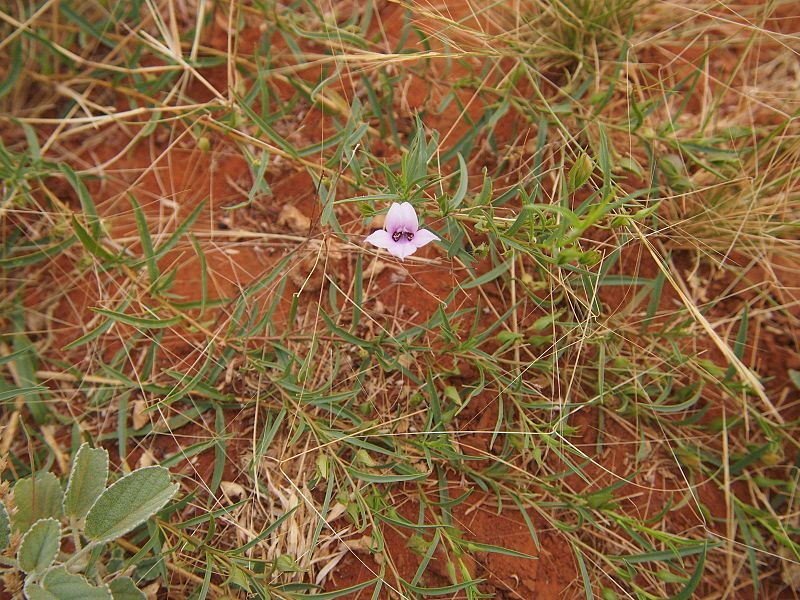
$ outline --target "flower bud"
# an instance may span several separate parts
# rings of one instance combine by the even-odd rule
[[[591,176],[594,169],[594,165],[592,161],[586,153],[581,153],[569,171],[568,178],[569,191],[574,192],[585,184]]]

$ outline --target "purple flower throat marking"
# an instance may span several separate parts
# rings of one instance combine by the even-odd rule
[[[399,242],[404,236],[408,241],[412,241],[415,235],[411,232],[401,231],[396,231],[392,234],[392,238],[395,242]]]

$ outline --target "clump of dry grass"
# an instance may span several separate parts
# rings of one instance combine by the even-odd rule
[[[795,37],[785,31],[792,5],[625,2],[496,3],[284,5],[198,2],[62,3],[4,9],[0,92],[3,306],[2,368],[4,481],[50,467],[63,476],[80,439],[107,446],[119,473],[158,462],[180,478],[183,495],[170,512],[114,545],[143,586],[173,596],[239,594],[287,598],[363,585],[375,597],[579,594],[734,597],[744,590],[774,598],[792,587],[800,551],[796,543],[797,279],[798,166]],[[446,243],[400,265],[373,254],[360,243],[389,201],[411,200]],[[495,539],[505,519],[515,524],[524,538]],[[535,554],[540,576],[517,582]],[[546,563],[567,580],[547,588]]]

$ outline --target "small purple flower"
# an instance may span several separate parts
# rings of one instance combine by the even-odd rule
[[[440,238],[426,229],[419,229],[418,217],[414,208],[409,202],[392,203],[385,220],[384,229],[375,231],[364,240],[379,248],[385,249],[391,254],[402,260],[423,246],[433,241],[438,241]]]

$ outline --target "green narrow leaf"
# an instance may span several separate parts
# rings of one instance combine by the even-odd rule
[[[22,348],[21,350],[15,351],[3,356],[0,356],[0,365],[2,365],[15,360],[23,356],[29,350],[26,348]]]
[[[479,287],[499,277],[511,268],[511,261],[507,260],[500,264],[496,267],[471,281],[465,283],[461,285],[461,289],[469,289],[475,287]]]
[[[262,433],[256,448],[255,454],[248,468],[253,469],[257,465],[269,448],[275,436],[279,430],[286,416],[287,412],[286,408],[282,408],[275,417],[264,426]]]
[[[33,388],[40,388],[38,378],[36,374],[38,358],[36,348],[25,333],[25,321],[21,308],[15,311],[12,318],[16,332],[13,337],[12,350],[18,356],[14,361],[20,386],[25,390]],[[50,397],[48,389],[43,389],[37,392],[23,391],[19,394],[24,396],[26,406],[37,423],[42,423],[49,417],[50,411],[48,404]]]
[[[358,253],[356,258],[356,262],[354,272],[355,275],[353,291],[353,305],[352,322],[350,330],[351,333],[355,332],[359,323],[362,314],[363,292],[363,265],[362,254]]]
[[[383,484],[384,483],[392,483],[404,481],[415,481],[427,478],[431,474],[425,472],[421,473],[388,475],[381,475],[360,471],[350,467],[347,467],[347,471],[355,478],[366,482]]]
[[[174,247],[183,235],[196,220],[199,216],[205,204],[205,199],[199,203],[182,224],[178,226],[173,234],[160,246],[155,250],[154,260],[158,260],[164,256],[168,251]]]
[[[574,544],[573,549],[578,563],[585,594],[586,600],[593,600],[594,596],[593,597],[592,587],[588,572],[581,552]]]
[[[84,442],[76,453],[64,499],[64,511],[67,516],[79,519],[85,517],[91,507],[106,487],[108,474],[108,452],[101,448],[92,448]]]
[[[335,473],[328,473],[328,468],[326,467],[323,473],[323,477],[327,477],[328,482],[324,499],[319,515],[320,515],[313,533],[311,547],[316,547],[317,542],[321,533],[322,529],[326,522],[325,517],[328,513],[330,507],[330,503],[333,496],[333,492],[336,481]],[[321,454],[317,456],[324,458],[327,455]]]
[[[135,317],[125,314],[105,309],[91,308],[95,312],[107,316],[112,319],[138,328],[153,329],[159,329],[173,326],[181,322],[182,318],[179,314],[173,317],[159,318],[151,318]]]
[[[65,345],[63,349],[67,350],[75,348],[85,344],[99,337],[108,331],[115,323],[115,319],[109,318],[102,323],[91,330],[82,336]],[[131,301],[130,297],[126,297],[119,306],[116,312],[120,315],[128,307]]]
[[[734,354],[738,359],[742,360],[744,353],[747,337],[749,322],[749,304],[745,303],[743,310],[739,328],[734,344],[733,349]],[[726,381],[732,379],[736,371],[734,365],[729,365],[724,378]]]
[[[379,579],[375,578],[352,586],[331,592],[315,593],[310,595],[304,594],[296,594],[292,596],[298,600],[306,599],[321,600],[332,600],[344,596],[348,596],[378,583]]]
[[[6,76],[0,85],[0,98],[8,94],[14,88],[22,68],[22,39],[16,39],[11,46],[11,51],[10,64],[8,68]]]
[[[200,309],[200,316],[204,315],[206,310],[208,291],[208,273],[206,257],[195,236],[191,235],[191,243],[200,263],[200,269],[201,285],[200,292],[201,296]]]
[[[708,542],[701,549],[701,553],[694,571],[692,577],[688,580],[684,589],[674,596],[673,596],[671,600],[689,600],[700,582],[704,571],[704,566],[708,548]]]
[[[733,503],[734,512],[738,526],[741,528],[743,538],[747,552],[753,586],[754,596],[756,599],[759,595],[759,591],[760,579],[758,565],[758,560],[756,556],[754,542],[747,519],[738,503]]]
[[[663,292],[663,288],[665,280],[665,272],[660,269],[651,287],[650,298],[646,311],[645,317],[642,322],[641,331],[644,332],[649,323],[652,321],[658,309]]]
[[[330,185],[326,185],[324,179],[315,180],[317,183],[318,195],[322,208],[320,216],[320,223],[323,227],[329,226],[344,239],[348,239],[341,227],[334,210],[335,205],[336,185],[337,178],[332,181]]]
[[[70,236],[60,242],[47,246],[41,247],[37,251],[26,254],[4,258],[0,258],[0,268],[11,269],[34,264],[46,259],[53,255],[58,254],[70,247],[76,240],[76,236]]]
[[[461,204],[466,196],[468,185],[468,171],[466,163],[461,153],[458,153],[457,156],[459,164],[459,185],[451,201],[451,209],[457,209]]]
[[[83,212],[90,227],[91,231],[91,236],[95,239],[99,239],[101,232],[101,224],[96,207],[84,183],[71,167],[64,163],[60,163],[58,167],[75,191],[81,204]]]
[[[647,552],[634,555],[608,555],[608,558],[615,561],[620,561],[627,564],[638,564],[646,562],[657,562],[673,560],[699,554],[705,554],[709,546],[707,541],[703,544],[688,546],[679,549]],[[720,544],[715,544],[711,547],[716,547]]]
[[[532,539],[538,551],[542,549],[533,523],[528,513],[519,497],[515,493],[510,496],[517,506],[523,518],[530,533]]]
[[[47,387],[41,386],[32,387],[14,388],[0,392],[0,402],[3,402],[20,397],[37,396],[41,393],[49,391]]]
[[[126,576],[115,578],[109,585],[113,599],[114,600],[146,600],[145,594],[138,589],[132,579]]]
[[[61,532],[60,523],[55,519],[50,518],[37,520],[23,537],[17,555],[19,567],[28,574],[41,573],[51,565],[54,560],[59,549]]]
[[[478,552],[493,553],[532,560],[536,560],[538,557],[525,553],[500,546],[470,541],[464,542],[464,547],[473,552]]]
[[[795,370],[793,369],[789,369],[788,372],[789,377],[795,387],[800,391],[800,371]]]
[[[264,151],[260,158],[253,156],[248,152],[244,152],[244,157],[251,171],[253,184],[245,200],[230,206],[224,206],[222,209],[232,211],[250,205],[259,193],[269,197],[272,193],[265,177],[264,176],[268,167],[270,155],[267,151]]]
[[[144,522],[164,507],[176,493],[179,486],[170,482],[169,470],[159,466],[140,468],[122,478],[102,493],[88,513],[84,533],[87,538],[96,542],[105,542],[121,537]]]
[[[601,123],[599,126],[600,145],[598,161],[603,177],[603,186],[604,192],[608,190],[612,182],[611,175],[611,163],[608,138],[604,125]]]
[[[71,218],[73,230],[81,243],[88,252],[105,263],[109,263],[113,264],[118,261],[117,257],[112,254],[100,245],[101,244],[85,230],[74,214]]]
[[[131,391],[129,390],[119,395],[118,404],[117,426],[116,430],[117,438],[118,454],[120,458],[124,472],[131,472],[127,462],[127,450],[128,428],[128,403]]]
[[[282,525],[295,511],[299,507],[299,503],[282,515],[272,523],[263,531],[254,538],[244,545],[236,549],[236,553],[241,553],[246,551],[255,546],[270,535]]]
[[[370,347],[370,343],[355,336],[337,326],[324,310],[320,310],[320,314],[331,332],[343,339],[345,341],[359,347]]]
[[[438,546],[441,539],[441,532],[437,529],[434,533],[434,537],[428,545],[427,549],[421,561],[415,574],[410,583],[412,585],[417,585],[424,574]]]
[[[414,586],[404,581],[404,587],[414,592],[423,596],[451,596],[464,589],[476,586],[486,580],[482,579],[475,579],[443,587],[430,587],[430,588]]]
[[[37,133],[31,125],[14,117],[8,117],[12,122],[23,130],[28,146],[28,154],[32,157],[34,162],[39,162],[42,160],[41,147],[39,143]]]
[[[156,406],[164,404],[169,404],[182,398],[196,390],[196,388],[202,384],[204,378],[215,359],[215,345],[212,343],[209,349],[204,363],[191,378],[186,379],[188,374],[168,372],[171,376],[178,378],[179,383],[156,405],[150,410],[155,410]]]
[[[215,429],[217,436],[215,447],[215,457],[214,468],[210,485],[209,486],[209,493],[213,496],[216,492],[222,480],[227,455],[226,452],[226,441],[228,437],[225,432],[226,426],[224,412],[221,407],[217,406],[215,417]]]
[[[208,590],[210,586],[212,574],[213,574],[213,561],[209,557],[209,553],[206,553],[206,567],[202,585],[199,591],[198,590],[197,600],[205,600],[208,595]]]
[[[536,146],[533,157],[534,159],[531,174],[533,176],[534,182],[530,195],[531,201],[535,201],[539,196],[541,185],[543,159],[545,155],[545,148],[548,136],[549,121],[547,115],[542,114],[537,125],[538,131],[536,141]]]
[[[41,519],[52,518],[59,519],[62,515],[63,492],[58,479],[55,475],[49,472],[44,472],[32,477],[25,478],[18,481],[13,488],[14,502],[17,510],[12,519],[13,527],[21,532],[26,531],[32,523]]]
[[[280,136],[269,124],[266,120],[253,110],[251,106],[246,102],[240,102],[239,106],[244,110],[247,115],[272,142],[288,153],[294,158],[299,158],[299,155],[294,147]]]
[[[145,257],[150,283],[153,284],[157,281],[159,275],[159,271],[155,256],[152,240],[148,227],[146,218],[136,198],[130,193],[127,194],[130,202],[133,207],[137,228],[142,246],[142,250]]]

